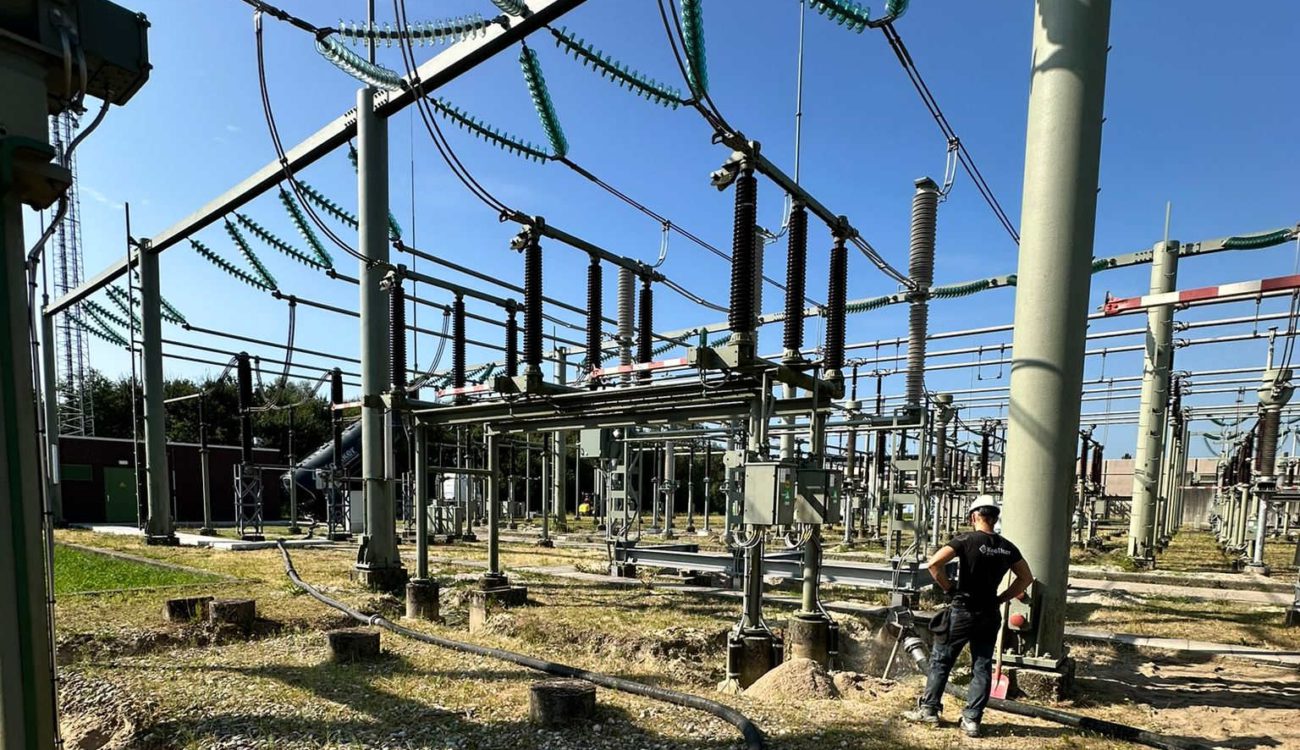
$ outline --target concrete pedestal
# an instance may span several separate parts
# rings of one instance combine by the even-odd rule
[[[352,572],[352,579],[370,591],[397,594],[402,592],[409,577],[407,571],[401,567],[355,567]]]
[[[529,699],[529,713],[531,721],[549,727],[560,727],[590,720],[595,717],[596,703],[596,686],[584,680],[572,679],[550,679],[534,683],[530,686]]]
[[[380,631],[368,628],[345,628],[326,632],[328,646],[331,659],[334,663],[350,663],[373,660],[380,655]]]
[[[635,564],[625,563],[615,563],[611,565],[610,574],[613,576],[623,578],[633,578],[637,577],[637,572]]]
[[[525,604],[527,600],[527,587],[505,585],[499,587],[474,590],[469,591],[469,629],[471,633],[476,632],[484,626],[491,615],[500,610]]]
[[[406,611],[405,616],[410,619],[436,621],[440,619],[439,608],[439,584],[435,581],[427,579],[415,579],[406,584]]]
[[[791,658],[806,658],[815,661],[822,666],[829,668],[831,648],[831,621],[823,614],[818,612],[810,613],[799,613],[794,614],[786,625],[785,636],[786,649]]]
[[[1073,659],[1065,659],[1059,672],[1025,668],[1007,669],[1008,673],[1014,671],[1014,683],[1021,695],[1036,701],[1060,701],[1073,696],[1075,687],[1075,663]]]
[[[1267,564],[1261,564],[1249,563],[1244,567],[1245,572],[1263,576],[1270,576],[1271,570]]]
[[[727,657],[727,681],[719,688],[726,691],[730,682],[741,689],[747,688],[781,662],[783,653],[781,640],[769,633],[754,632],[737,635],[733,634],[728,636]]]
[[[197,534],[201,536],[212,536],[216,535],[216,530],[211,527],[202,527],[198,530]]]
[[[1300,628],[1300,609],[1294,608],[1290,608],[1285,612],[1284,627],[1291,628]]]
[[[215,599],[208,604],[209,622],[220,628],[227,628],[237,630],[244,633],[250,632],[256,618],[256,602],[252,599]]]
[[[144,537],[144,543],[148,546],[179,546],[179,539],[173,534],[166,535],[152,535]]]
[[[549,538],[542,538],[544,539],[539,539],[536,543],[537,546],[545,548],[553,548],[555,545],[553,539]]]
[[[215,597],[209,596],[169,599],[164,604],[163,613],[166,620],[175,623],[187,623],[199,620],[206,620],[209,616],[210,605]]]

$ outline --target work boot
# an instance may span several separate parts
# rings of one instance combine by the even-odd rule
[[[915,709],[903,712],[902,717],[909,722],[922,723],[937,724],[939,720],[939,712],[930,706],[920,705]]]
[[[978,738],[981,733],[980,721],[962,717],[960,721],[960,729],[969,737],[974,738]]]

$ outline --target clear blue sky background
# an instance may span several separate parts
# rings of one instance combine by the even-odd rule
[[[1294,46],[1300,4],[1275,0],[1235,13],[1221,2],[1121,0],[1114,6],[1095,256],[1145,249],[1162,236],[1166,200],[1173,202],[1172,238],[1189,241],[1280,227],[1300,221],[1299,71]],[[130,203],[135,234],[155,235],[274,158],[259,103],[250,9],[236,0],[135,0],[126,4],[149,15],[153,78],[126,108],[115,110],[79,152],[86,276],[124,254],[123,203]],[[945,143],[879,31],[855,35],[811,11],[807,20],[802,183],[836,212],[846,213],[887,259],[904,268],[912,182],[922,175],[943,176]],[[696,112],[659,108],[608,83],[563,55],[546,34],[534,39],[576,161],[717,246],[730,250],[731,195],[710,188],[707,177],[727,156]],[[1020,214],[1033,4],[918,0],[897,26],[938,99],[1013,220]],[[712,95],[722,111],[778,164],[792,166],[798,2],[794,0],[705,0],[705,24]],[[523,262],[507,247],[515,227],[502,224],[449,174],[411,111],[390,120],[392,210],[417,245],[518,284]],[[528,163],[448,127],[457,152],[481,182],[508,203],[620,253],[653,262],[660,245],[660,226],[557,165]],[[357,83],[319,57],[305,33],[267,19],[269,83],[281,133],[292,144],[353,105]],[[195,324],[275,340],[286,337],[286,305],[219,272],[183,243],[162,256],[164,294]],[[936,281],[946,283],[1015,271],[1017,250],[963,174],[940,212]],[[561,22],[636,70],[683,88],[652,0],[589,2]],[[462,108],[511,133],[545,144],[514,54],[499,57],[439,92]],[[1180,271],[1180,288],[1292,273],[1295,245],[1188,260]],[[728,268],[722,261],[674,235],[663,272],[714,302],[726,302]],[[1011,322],[1013,291],[998,290],[932,305],[932,332]],[[356,309],[356,290],[257,246],[284,291]],[[356,320],[303,308],[298,319],[298,344],[354,357],[358,351]],[[1265,343],[1253,342],[1179,349],[1176,367],[1188,370],[1263,365]],[[583,304],[586,257],[552,242],[546,253],[546,293]],[[310,168],[303,177],[352,211],[356,178],[343,150]],[[324,25],[364,18],[363,0],[281,0],[288,9]],[[850,343],[903,335],[906,310],[897,307],[849,318]],[[656,296],[656,329],[669,331],[721,318],[664,291]],[[1148,269],[1141,267],[1094,276],[1094,301],[1146,292]],[[930,377],[934,390],[1006,385],[1010,368],[993,366]],[[896,286],[854,253],[849,288],[851,299],[892,292]],[[412,20],[497,11],[485,0],[408,4]],[[813,223],[808,294],[825,299],[827,233]],[[297,239],[273,192],[244,210],[285,239]],[[1089,378],[1141,373],[1140,352],[1089,358]],[[90,363],[110,375],[130,369],[125,352],[92,339]],[[781,223],[781,196],[769,182],[760,183],[760,224],[775,228]],[[218,224],[199,235],[206,244],[237,263],[238,253]],[[1254,314],[1250,303],[1183,313],[1186,320]],[[1008,334],[934,343],[936,349],[986,344],[992,360]],[[1103,433],[1113,456],[1132,449],[1133,428],[1113,427]],[[233,343],[187,333],[167,324],[164,335],[230,350]],[[169,360],[168,374],[198,376],[217,370]],[[784,277],[784,242],[766,258],[769,276]],[[437,343],[423,335],[412,346],[425,367]],[[1093,330],[1140,327],[1139,316],[1095,324]],[[1232,393],[1192,396],[1188,403],[1232,403]],[[499,341],[502,329],[471,325],[470,335]],[[1249,326],[1189,332],[1195,337],[1250,332]],[[439,329],[441,314],[421,307],[419,324]],[[1104,339],[1089,348],[1141,343],[1132,337]],[[402,68],[396,49],[381,49],[381,62]],[[613,271],[607,273],[606,313],[613,314]],[[764,351],[779,347],[779,330],[763,335]],[[777,291],[768,286],[764,309],[778,309]],[[450,295],[423,287],[420,293],[445,304]],[[886,380],[887,393],[901,392],[902,375]],[[821,323],[810,321],[809,342],[821,340]],[[391,19],[391,2],[379,0],[380,20]],[[340,270],[353,271],[354,262],[335,252]],[[299,360],[327,368],[328,360],[304,356]],[[1103,411],[1105,402],[1085,404],[1084,412]],[[470,310],[497,315],[473,301]],[[490,353],[470,350],[471,363]]]

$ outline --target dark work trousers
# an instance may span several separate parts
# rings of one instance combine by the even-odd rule
[[[1001,623],[998,611],[972,612],[955,603],[951,608],[950,625],[946,633],[935,635],[926,687],[920,704],[938,712],[949,676],[957,658],[966,644],[970,644],[973,666],[972,678],[967,690],[967,704],[962,713],[964,718],[979,722],[988,701],[991,686],[993,661],[997,631]]]

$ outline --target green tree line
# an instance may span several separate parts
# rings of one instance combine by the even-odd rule
[[[331,418],[328,398],[313,392],[314,384],[279,379],[254,389],[252,428],[255,445],[286,452],[288,448],[290,413],[293,421],[293,448],[296,457],[304,457],[331,438]],[[132,395],[134,390],[141,439],[143,420],[142,394],[138,382],[133,390],[131,376],[112,378],[92,369],[85,379],[84,387],[92,412],[96,437],[132,438]],[[164,399],[171,399],[203,392],[203,420],[206,424],[209,444],[239,445],[240,432],[237,388],[233,376],[221,380],[207,379],[200,381],[184,378],[166,379],[164,385]],[[167,437],[169,441],[198,443],[200,422],[199,398],[166,405]],[[65,397],[75,400],[82,396],[73,385],[64,384]]]

